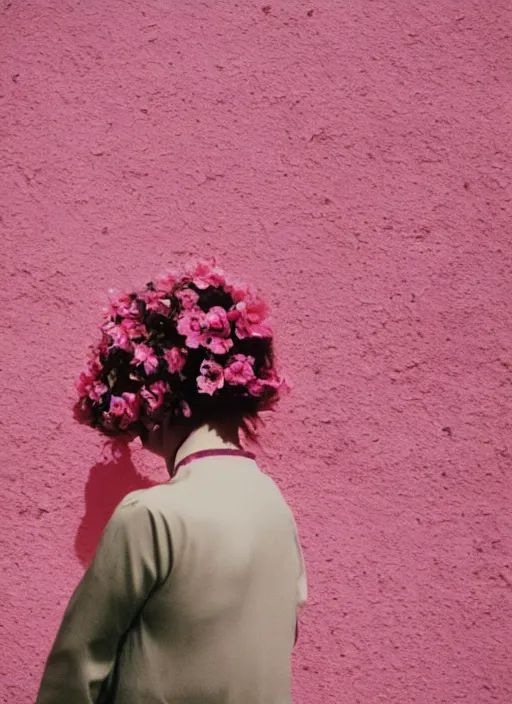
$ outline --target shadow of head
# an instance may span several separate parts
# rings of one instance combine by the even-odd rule
[[[104,529],[116,507],[127,494],[137,490],[153,487],[156,483],[138,473],[132,461],[130,448],[127,442],[114,442],[112,444],[112,457],[97,463],[91,468],[85,491],[85,513],[81,521],[75,540],[75,553],[82,565],[87,568],[93,557]]]

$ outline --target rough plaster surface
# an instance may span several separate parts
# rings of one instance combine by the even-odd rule
[[[163,478],[161,471],[138,447],[115,463],[103,460],[101,438],[72,421],[73,380],[83,366],[86,347],[95,335],[107,288],[137,285],[192,255],[214,252],[224,267],[260,285],[273,307],[280,355],[296,388],[264,432],[261,464],[278,480],[297,513],[309,569],[311,597],[294,663],[295,699],[300,704],[479,704],[512,702],[511,337],[511,7],[508,0],[371,1],[219,2],[0,0],[1,91],[1,354],[0,703],[32,703],[47,653],[64,608],[113,506],[127,490]]]

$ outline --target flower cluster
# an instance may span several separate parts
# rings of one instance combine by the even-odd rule
[[[267,307],[250,288],[231,284],[213,262],[199,264],[181,276],[167,275],[147,284],[143,291],[131,293],[110,292],[110,306],[106,309],[99,343],[90,349],[88,371],[81,374],[77,384],[79,407],[86,422],[110,434],[135,433],[139,423],[149,420],[157,423],[166,410],[176,417],[188,418],[225,409],[245,415],[254,415],[273,406],[286,386],[273,367],[272,332],[267,321]]]

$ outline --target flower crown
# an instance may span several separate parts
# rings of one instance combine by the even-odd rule
[[[273,367],[272,332],[267,321],[266,304],[247,287],[230,284],[213,262],[198,264],[180,278],[170,274],[146,285],[142,292],[124,293],[110,291],[110,306],[105,312],[100,343],[89,348],[88,372],[82,372],[76,386],[79,396],[79,406],[84,422],[109,434],[130,434],[141,422],[159,423],[165,410],[178,418],[187,418],[224,408],[238,410],[243,415],[254,415],[273,406],[287,386]]]

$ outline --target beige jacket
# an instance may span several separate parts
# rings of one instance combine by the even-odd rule
[[[169,483],[130,494],[119,505],[104,532],[95,557],[71,599],[47,663],[36,704],[248,704],[290,704],[290,661],[294,642],[297,607],[306,601],[307,592],[305,572],[293,516],[274,482],[260,471],[255,461],[244,457],[207,457],[183,466]]]

